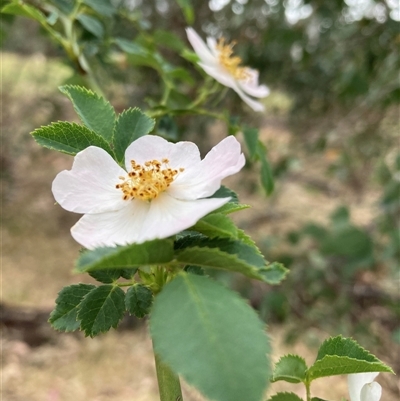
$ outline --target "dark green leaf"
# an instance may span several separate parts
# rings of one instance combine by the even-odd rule
[[[87,251],[80,256],[76,263],[76,270],[79,272],[88,272],[96,270],[111,268],[126,268],[137,267],[145,265],[159,265],[171,262],[173,258],[173,240],[164,239],[162,240],[156,240],[145,242],[141,244],[133,244],[125,246],[96,248],[95,250]]]
[[[107,142],[111,142],[114,126],[115,118],[115,114],[114,110],[108,101],[89,90],[78,86],[66,85],[59,88],[61,92],[69,97],[77,113],[84,124],[89,128],[104,138]]]
[[[88,293],[80,304],[78,311],[78,319],[81,320],[81,328],[85,333],[85,335],[93,337],[103,332],[108,331],[111,327],[116,328],[123,316],[125,311],[125,293],[121,288],[109,284],[97,287]]]
[[[112,155],[112,152],[108,143],[100,136],[86,127],[74,123],[64,122],[57,122],[47,126],[45,126],[37,129],[31,133],[35,140],[38,144],[49,149],[56,150],[70,155],[74,155],[90,146],[96,146],[102,148]]]
[[[131,108],[118,115],[115,126],[113,139],[115,151],[117,158],[121,163],[124,159],[124,154],[127,147],[134,141],[140,137],[145,135],[152,131],[154,127],[155,121],[144,114],[137,108]]]
[[[341,336],[337,336],[324,341],[319,350],[316,361],[307,371],[307,377],[311,380],[327,376],[368,372],[389,372],[393,373],[392,369],[366,350],[353,340],[349,338],[344,338]]]
[[[174,371],[179,373],[188,383],[194,386],[208,398],[217,401],[259,401],[267,385],[269,373],[269,345],[263,326],[252,308],[236,294],[206,277],[189,274],[182,274],[168,283],[156,297],[150,317],[150,329],[154,344],[155,351]]]
[[[236,193],[232,190],[224,186],[222,186],[209,198],[225,198],[229,197],[231,198],[230,202],[233,203],[239,203],[238,197]]]
[[[139,318],[142,318],[148,314],[150,310],[151,306],[153,302],[153,294],[151,290],[147,287],[141,284],[136,284],[131,287],[128,290],[125,297],[125,303],[127,311],[132,315],[134,315]]]
[[[267,194],[268,195],[269,195],[273,192],[274,188],[274,181],[271,167],[267,159],[266,155],[266,151],[264,146],[259,140],[258,142],[258,146],[257,153],[261,163],[261,179],[262,185]]]
[[[249,151],[249,155],[251,159],[253,159],[257,156],[258,138],[259,134],[258,129],[254,128],[246,128],[243,130],[243,134],[245,141],[245,142]]]
[[[104,29],[102,23],[96,18],[92,16],[85,14],[78,14],[76,18],[82,25],[84,28],[95,36],[100,39],[102,39],[104,35]]]
[[[77,309],[83,298],[92,290],[97,287],[90,284],[77,284],[69,286],[63,288],[59,293],[56,300],[56,307],[50,314],[49,322],[54,329],[65,332],[71,332],[76,330],[80,327],[80,323],[77,318]]]
[[[205,273],[203,269],[199,266],[193,265],[186,265],[184,269],[187,273],[199,275],[203,276]]]
[[[110,284],[114,282],[119,279],[122,275],[122,269],[102,269],[104,270],[100,270],[89,272],[89,275],[98,281],[103,283]]]
[[[116,11],[110,0],[83,0],[83,3],[87,5],[97,12],[97,13],[106,17],[111,17],[115,12]]]
[[[297,395],[293,393],[285,392],[279,392],[268,399],[268,401],[302,401],[304,400]]]
[[[122,277],[128,280],[132,280],[138,269],[136,268],[128,268],[126,269],[122,269],[121,272],[121,277]]]
[[[212,239],[204,238],[193,236],[187,236],[176,241],[175,246],[175,257],[177,261],[187,265],[197,265],[202,267],[222,269],[241,273],[248,277],[268,282],[269,267],[258,249],[240,241],[222,238]]]
[[[297,355],[289,355],[282,356],[276,364],[274,369],[272,381],[274,382],[282,380],[292,383],[297,383],[304,382],[307,369],[306,361],[301,357]]]
[[[173,33],[169,31],[159,29],[159,30],[154,31],[153,35],[154,41],[157,45],[158,46],[164,46],[172,49],[179,52],[180,51],[184,49],[185,45],[179,37]]]

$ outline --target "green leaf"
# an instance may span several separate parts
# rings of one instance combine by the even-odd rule
[[[90,284],[77,284],[69,286],[63,288],[59,293],[56,300],[56,306],[50,315],[49,322],[54,329],[65,332],[71,332],[76,330],[80,327],[80,323],[77,318],[77,309],[83,298],[92,290],[97,287]]]
[[[145,135],[152,131],[154,127],[155,121],[154,119],[150,118],[144,114],[137,108],[130,108],[118,115],[114,131],[113,140],[115,151],[117,158],[121,163],[124,159],[124,154],[127,147],[134,141],[140,137]]]
[[[345,338],[338,336],[326,340],[321,346],[318,352],[317,358],[315,362],[307,371],[307,376],[310,381],[321,377],[337,375],[358,373],[367,372],[389,372],[393,373],[392,369],[362,347],[356,342],[349,338]]]
[[[243,134],[245,142],[249,152],[250,159],[254,160],[257,154],[258,140],[259,134],[258,129],[254,128],[247,128],[243,129]]]
[[[224,186],[222,186],[209,198],[225,198],[229,197],[231,198],[230,202],[235,203],[239,203],[238,197],[236,193],[232,190]]]
[[[116,10],[115,9],[111,3],[110,0],[83,0],[83,3],[87,5],[97,12],[97,13],[106,17],[110,17],[114,14]]]
[[[289,270],[282,264],[277,262],[273,262],[269,264],[261,271],[261,273],[264,281],[271,285],[277,285],[281,283],[286,277],[289,272]]]
[[[199,232],[211,238],[220,237],[237,238],[237,228],[230,218],[224,214],[220,213],[214,213],[206,216],[201,219],[191,228],[195,231]]]
[[[195,265],[203,267],[221,269],[238,272],[248,277],[257,279],[268,283],[268,279],[269,267],[258,249],[248,245],[240,241],[223,238],[211,239],[194,236],[187,236],[175,242],[175,257],[178,262],[189,265]]]
[[[291,392],[279,392],[268,399],[268,401],[302,401],[304,400],[297,395]]]
[[[178,52],[182,51],[185,47],[184,43],[178,36],[173,33],[169,31],[159,29],[153,32],[154,43],[158,46],[164,46],[172,49]]]
[[[90,272],[89,271],[89,275],[98,281],[103,283],[110,284],[118,280],[124,274],[122,269],[104,269],[102,270],[98,270]],[[135,269],[135,273],[136,271],[138,269]]]
[[[106,285],[102,285],[93,289],[85,296],[78,309],[78,317],[81,321],[81,328],[85,333],[85,335],[93,337],[103,332],[108,331],[111,327],[116,328],[123,316],[125,311],[125,292],[119,287],[108,284]]]
[[[261,182],[264,189],[266,191],[267,195],[269,195],[273,192],[274,188],[274,181],[271,167],[267,159],[266,154],[265,146],[259,141],[258,142],[258,147],[257,152],[259,159],[261,163]]]
[[[297,355],[293,355],[289,354],[282,357],[280,359],[276,364],[274,369],[272,381],[274,382],[282,380],[292,383],[297,383],[304,382],[306,376],[307,366],[305,360],[301,357]]]
[[[181,8],[185,18],[187,25],[193,25],[195,18],[194,10],[190,0],[177,0],[177,2],[180,7]]]
[[[104,35],[104,28],[101,22],[96,18],[86,14],[81,13],[77,15],[76,19],[81,23],[84,28],[95,36],[100,39],[102,39]]]
[[[4,6],[1,10],[2,13],[23,16],[34,19],[42,24],[47,24],[46,18],[44,14],[36,8],[30,5],[21,2],[15,1]]]
[[[259,401],[268,383],[269,369],[269,345],[263,326],[253,309],[235,293],[220,285],[207,277],[182,273],[164,287],[156,297],[150,317],[150,328],[156,353],[176,372],[208,398],[217,401]]]
[[[145,265],[159,265],[171,262],[173,258],[173,244],[172,240],[166,239],[145,242],[141,244],[131,244],[126,246],[110,247],[104,247],[84,252],[79,258],[76,263],[76,270],[79,272],[88,272],[101,269],[114,268],[128,268]]]
[[[107,142],[111,142],[114,126],[115,118],[115,114],[114,110],[108,101],[89,90],[82,87],[70,85],[66,85],[59,88],[61,92],[68,96],[73,104],[74,108],[82,121],[87,127],[104,138]]]
[[[153,302],[153,294],[151,290],[147,287],[141,284],[136,284],[131,287],[128,290],[125,297],[125,303],[127,311],[132,315],[134,315],[139,318],[142,318],[148,314],[149,314],[150,309]]]
[[[214,211],[211,213],[219,213],[228,214],[243,210],[250,208],[250,206],[249,205],[241,204],[233,202],[229,202]]]
[[[59,151],[70,155],[74,155],[90,146],[96,146],[102,148],[112,155],[112,151],[108,143],[103,138],[84,126],[73,123],[65,122],[57,122],[47,126],[45,126],[37,129],[31,133],[37,143],[46,148]]]

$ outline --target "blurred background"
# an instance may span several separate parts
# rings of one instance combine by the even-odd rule
[[[157,386],[146,322],[126,318],[118,330],[90,340],[79,334],[56,334],[46,322],[59,290],[67,284],[90,281],[88,277],[72,274],[73,262],[80,250],[68,231],[79,217],[55,206],[50,184],[58,172],[71,166],[72,158],[39,147],[28,133],[57,120],[78,121],[70,103],[56,88],[64,83],[90,84],[81,59],[85,57],[97,85],[118,111],[137,106],[147,110],[162,93],[163,79],[172,71],[178,83],[168,106],[172,110],[187,102],[202,82],[201,73],[181,55],[189,49],[184,28],[192,24],[201,36],[221,36],[236,42],[235,50],[244,64],[260,70],[260,82],[268,85],[272,94],[263,101],[267,110],[261,114],[252,113],[232,91],[223,100],[223,106],[244,124],[260,128],[260,138],[266,147],[275,182],[274,192],[268,197],[260,186],[258,164],[253,164],[225,183],[237,192],[241,201],[253,207],[233,217],[240,226],[251,234],[268,260],[282,261],[291,271],[283,285],[273,287],[230,274],[219,274],[215,277],[246,297],[268,324],[273,342],[274,360],[284,353],[296,351],[312,363],[319,344],[330,335],[351,336],[399,373],[400,369],[400,292],[399,269],[400,245],[400,110],[399,52],[400,36],[400,8],[397,0],[150,0],[83,0],[85,18],[75,20],[81,56],[75,59],[45,28],[46,23],[56,31],[77,3],[72,0],[24,1],[44,14],[47,21],[1,13],[2,111],[1,186],[2,205],[2,314],[3,400],[10,401],[157,400]],[[228,133],[226,124],[204,116],[177,116],[172,112],[158,121],[156,130],[172,140],[193,139],[205,152]],[[345,378],[315,382],[315,396],[338,400],[347,396]],[[395,376],[381,374],[378,380],[384,387],[383,400],[398,400],[400,385]],[[300,386],[274,384],[270,390],[286,389],[304,395]],[[185,385],[186,401],[202,399]]]

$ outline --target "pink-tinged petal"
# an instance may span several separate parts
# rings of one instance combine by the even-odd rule
[[[97,247],[106,246],[125,245],[131,243],[137,243],[142,242],[143,231],[145,231],[146,220],[150,206],[149,203],[138,200],[129,200],[125,207],[119,210],[110,212],[95,214],[85,214],[71,229],[71,233],[74,239],[83,246],[88,249],[93,249]]]
[[[377,382],[373,382],[364,385],[361,391],[361,401],[379,401],[381,397],[382,393],[382,387]]]
[[[196,168],[186,170],[178,176],[168,189],[167,193],[178,199],[191,200],[203,198],[210,196],[216,192],[219,188],[223,179],[238,172],[245,165],[245,160],[244,156],[241,152],[241,146],[234,136],[228,136],[211,150]]]
[[[145,241],[157,238],[167,238],[193,226],[200,219],[209,213],[229,202],[230,198],[218,198],[194,200],[180,200],[172,197],[165,192],[156,199],[152,201],[150,207],[146,220],[146,228],[140,240]]]
[[[362,401],[361,397],[360,399],[361,390],[365,384],[373,382],[376,377],[379,373],[375,372],[369,372],[367,373],[362,373],[350,374],[347,376],[348,380],[348,388],[350,399],[350,401]]]
[[[128,171],[131,169],[130,161],[134,159],[136,163],[143,164],[144,162],[156,159],[160,161],[166,158],[169,160],[169,166],[172,168],[186,168],[200,162],[201,159],[199,149],[194,143],[184,141],[173,144],[160,137],[152,135],[146,135],[136,140],[126,149],[125,156],[125,164]]]
[[[206,73],[212,77],[217,81],[223,85],[230,88],[234,88],[238,86],[233,76],[227,71],[226,71],[219,65],[212,66],[201,63],[198,64],[203,68]]]
[[[199,57],[203,63],[210,64],[215,64],[215,57],[205,43],[193,28],[188,27],[186,30],[187,35],[188,39],[194,50]]]
[[[52,192],[57,202],[66,210],[78,213],[97,213],[108,211],[117,210],[124,206],[124,202],[122,198],[122,192],[114,186],[120,182],[118,176],[126,176],[126,172],[121,168],[106,151],[98,147],[90,146],[76,155],[74,159],[72,169],[63,171],[57,175],[52,184]]]

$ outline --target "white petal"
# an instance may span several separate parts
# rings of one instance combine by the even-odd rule
[[[158,238],[162,239],[173,235],[194,225],[199,219],[228,202],[230,198],[205,199],[193,201],[183,201],[172,198],[167,193],[163,193],[156,199],[149,203],[138,200],[131,201],[130,205],[118,211],[96,214],[86,214],[72,227],[71,234],[76,241],[88,249],[93,249],[100,246],[108,246],[123,245],[131,243],[140,243]]]
[[[372,383],[365,384],[362,389],[361,392],[361,401],[379,401],[381,397],[382,391],[382,387],[376,382],[370,382]]]
[[[235,91],[247,105],[257,112],[263,112],[265,109],[263,105],[259,102],[253,99],[246,95],[240,87],[236,84],[232,89],[236,90]]]
[[[65,170],[58,174],[53,182],[52,187],[53,194],[57,202],[66,210],[79,213],[97,213],[107,211],[117,210],[124,206],[121,190],[114,188],[120,182],[118,176],[126,176],[126,172],[121,168],[106,151],[97,147],[91,146],[75,155],[73,166],[70,171]]]
[[[217,42],[215,38],[211,37],[207,37],[207,44],[209,49],[216,59],[218,58]]]
[[[242,89],[246,93],[251,96],[260,98],[265,97],[270,94],[269,88],[264,85],[259,85],[258,82],[259,72],[256,70],[250,68],[246,68],[248,77],[245,79],[238,81],[239,85]]]
[[[229,72],[225,70],[220,66],[218,65],[212,66],[201,63],[198,64],[203,68],[206,73],[212,77],[217,81],[223,85],[230,88],[236,88],[237,84],[234,78]]]
[[[193,28],[188,27],[186,30],[187,35],[188,39],[194,50],[199,57],[203,63],[210,64],[215,64],[216,60],[215,61],[215,57],[205,43]]]
[[[352,401],[361,401],[360,396],[361,390],[366,383],[371,383],[379,373],[375,372],[369,372],[367,373],[362,373],[350,374],[346,377],[348,377],[348,387],[350,399]]]
[[[167,190],[170,195],[176,198],[189,200],[202,198],[210,196],[219,188],[223,179],[241,170],[245,163],[245,159],[241,151],[240,143],[232,136],[228,136],[211,150],[196,168],[189,169],[180,174]]]
[[[142,164],[147,161],[156,159],[160,161],[166,157],[169,161],[169,166],[172,168],[186,168],[200,162],[200,153],[198,148],[194,143],[182,141],[175,144],[167,141],[160,137],[152,135],[146,135],[136,140],[126,149],[125,156],[125,162],[127,170],[131,169],[130,161],[134,159],[137,163]]]
[[[193,200],[179,200],[172,197],[165,192],[156,199],[151,202],[150,208],[146,220],[146,231],[144,231],[140,241],[144,241],[157,238],[165,238],[178,233],[183,230],[187,229],[194,225],[198,220],[214,210],[222,206],[228,202],[231,198],[220,198]]]
[[[140,242],[145,228],[145,224],[150,204],[139,200],[129,200],[125,207],[117,211],[95,214],[86,214],[72,227],[71,232],[74,239],[83,246],[88,249],[92,249],[102,246],[107,246],[124,245],[130,243]]]

